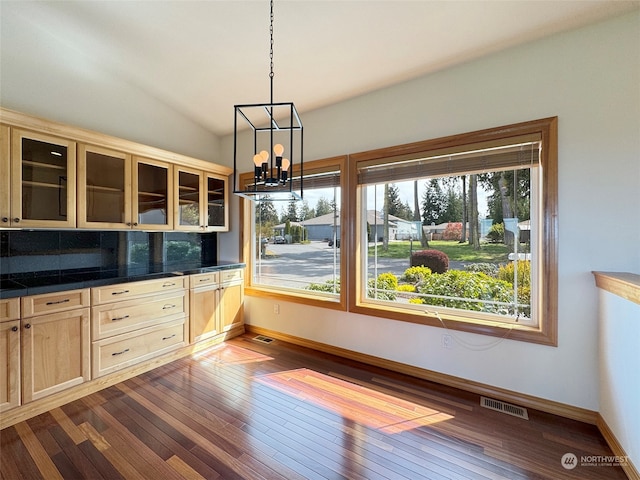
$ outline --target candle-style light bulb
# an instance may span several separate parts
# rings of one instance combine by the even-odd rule
[[[261,167],[262,161],[262,156],[259,154],[255,154],[253,158],[253,160],[255,167]]]
[[[281,157],[284,151],[284,148],[282,144],[276,144],[275,146],[274,144],[273,150],[276,157]]]
[[[287,171],[289,169],[290,165],[290,160],[286,158],[283,158],[282,161],[282,169],[283,171]]]
[[[267,163],[267,162],[269,158],[269,154],[266,150],[262,150],[259,154],[262,158],[262,163]]]

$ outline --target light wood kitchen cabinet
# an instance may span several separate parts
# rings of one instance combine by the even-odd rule
[[[186,288],[188,277],[169,277],[164,279],[135,282],[93,288],[91,316],[92,330],[92,375],[96,378],[155,357],[188,344],[188,330],[189,302]]]
[[[179,166],[174,166],[174,229],[190,231],[228,231],[228,177],[196,169]]]
[[[212,272],[210,273],[190,275],[190,343],[198,342],[214,336],[221,332],[220,322],[219,305],[220,288],[219,283],[219,272]]]
[[[190,275],[190,285],[191,289],[190,296],[190,339],[191,343],[199,342],[242,326],[244,322],[243,315],[244,286],[242,269],[233,269],[215,272]]]
[[[243,312],[244,314],[244,294],[243,269],[233,269],[231,270],[224,270],[220,272],[220,303],[219,308],[220,312],[221,332],[226,332],[243,325],[244,321]]]
[[[22,297],[21,344],[22,395],[23,403],[36,400],[90,380],[90,311],[88,306],[88,290],[78,296],[87,300],[79,309],[72,301],[48,305],[47,297],[54,303],[69,298],[69,292],[64,292],[63,299],[59,293]],[[32,305],[42,305],[56,311],[56,313],[37,314],[30,310]]]
[[[114,228],[123,229],[132,227],[132,205],[131,155],[118,151],[85,144],[79,144],[77,168],[78,184],[77,220],[79,228]]]
[[[76,226],[76,143],[65,138],[13,128],[11,134],[10,155],[11,159],[10,172],[11,183],[10,188],[9,215],[3,212],[2,224],[6,226],[29,228],[70,228]],[[3,146],[3,158],[6,153],[6,146]],[[7,210],[5,204],[3,211]]]
[[[9,226],[11,213],[10,208],[10,202],[11,198],[10,189],[11,180],[10,175],[11,170],[10,147],[10,128],[8,125],[0,124],[0,226],[5,227]]]
[[[132,170],[133,202],[132,227],[136,229],[149,230],[172,230],[174,225],[173,210],[173,169],[170,163],[146,158],[134,157]]]
[[[21,402],[20,387],[20,302],[18,298],[0,300],[0,412],[19,406]]]

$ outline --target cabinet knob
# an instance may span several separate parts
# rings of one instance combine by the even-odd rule
[[[8,223],[9,220],[8,217],[2,217],[2,222],[4,223]]]
[[[135,222],[133,224],[134,227],[138,226],[138,224],[139,223]]]
[[[132,223],[131,222],[127,222],[126,225],[128,226],[132,226]]]
[[[28,323],[26,323],[24,328],[26,329],[30,329],[31,327],[32,326]]]
[[[20,222],[20,218],[17,217],[12,220],[16,223],[19,223]]]
[[[11,328],[11,331],[16,332],[18,331],[18,327],[16,326],[15,326]]]

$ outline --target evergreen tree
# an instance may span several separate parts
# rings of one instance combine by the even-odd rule
[[[430,179],[428,185],[423,195],[422,202],[423,224],[426,225],[444,223],[443,219],[446,206],[446,198],[439,183],[438,179]]]
[[[315,212],[317,217],[328,214],[334,212],[334,208],[335,206],[333,201],[330,201],[323,197],[321,197],[318,201],[316,205]]]
[[[305,199],[300,207],[300,210],[298,216],[299,220],[306,220],[312,218],[316,216],[314,209],[309,207],[308,201],[306,200]]]

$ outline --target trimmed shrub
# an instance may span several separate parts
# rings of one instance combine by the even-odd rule
[[[503,314],[510,313],[513,309],[502,306],[472,301],[477,300],[495,301],[508,303],[513,302],[513,286],[508,282],[490,277],[484,273],[453,270],[440,275],[433,275],[426,277],[423,283],[418,286],[418,292],[423,294],[436,295],[447,297],[454,295],[461,298],[449,298],[427,297],[411,301],[411,303],[418,303],[455,308],[473,311],[482,311]]]
[[[392,301],[396,299],[395,291],[398,289],[398,279],[394,274],[387,272],[378,275],[377,279],[370,279],[368,282],[368,297],[383,300],[387,300]]]
[[[499,266],[495,264],[491,263],[473,263],[465,266],[464,269],[465,271],[474,272],[479,272],[484,273],[492,277],[497,278]]]
[[[518,282],[518,287],[530,286],[531,272],[531,266],[530,261],[526,260],[517,262]],[[497,273],[497,278],[505,281],[514,284],[514,275],[516,262],[511,262],[500,267]]]
[[[397,291],[400,292],[404,292],[415,293],[417,290],[415,285],[405,284],[397,286]]]
[[[340,279],[334,280],[328,280],[323,283],[313,283],[305,287],[306,290],[318,291],[322,292],[331,293],[340,293]]]
[[[422,250],[414,252],[411,257],[410,262],[411,267],[418,266],[424,266],[429,268],[434,273],[442,274],[448,270],[449,262],[448,256],[444,252],[430,249],[432,250]]]
[[[417,283],[422,280],[426,276],[432,273],[430,268],[423,266],[414,266],[405,270],[401,280],[411,283]]]
[[[491,243],[504,243],[504,235],[505,231],[503,222],[497,224],[493,224],[487,234],[487,240]]]
[[[443,240],[460,241],[462,236],[462,222],[450,222],[445,229],[442,236]]]

